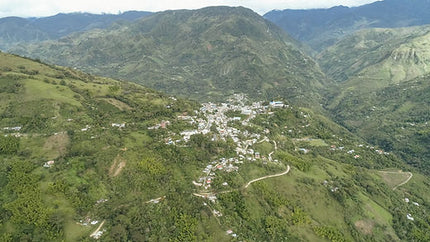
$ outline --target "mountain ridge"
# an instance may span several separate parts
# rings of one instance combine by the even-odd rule
[[[198,10],[181,10],[158,13],[131,24],[117,25],[107,30],[95,31],[69,36],[58,41],[28,47],[22,46],[15,48],[12,52],[30,56],[54,63],[76,67],[91,72],[135,81],[166,92],[199,99],[216,98],[225,94],[232,95],[235,91],[248,93],[252,96],[265,96],[273,98],[282,95],[289,99],[304,102],[318,99],[316,90],[321,88],[329,82],[314,61],[303,53],[296,42],[273,24],[249,9],[225,7],[209,7]],[[110,42],[104,42],[107,37]]]
[[[430,19],[427,13],[430,9],[430,1],[414,0],[410,1],[402,0],[383,0],[357,7],[341,7],[339,6],[328,9],[294,10],[284,10],[272,11],[265,14],[264,17],[272,21],[289,33],[295,38],[311,46],[314,51],[318,52],[333,44],[346,35],[361,29],[381,27],[382,28],[405,27],[419,25],[430,24]]]
[[[66,14],[62,13],[53,16],[36,18],[6,17],[0,19],[0,49],[5,50],[18,43],[25,43],[25,44],[49,40],[58,39],[72,33],[98,28],[106,28],[116,21],[133,21],[139,18],[147,16],[151,14],[150,12],[128,11],[117,15],[111,14],[99,14],[81,13],[79,12]]]

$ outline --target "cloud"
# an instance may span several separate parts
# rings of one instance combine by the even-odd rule
[[[274,9],[297,9],[320,8],[325,8],[339,5],[352,6],[356,6],[377,1],[375,0],[283,0],[197,0],[154,0],[128,0],[110,1],[107,4],[105,0],[16,0],[0,0],[0,17],[11,16],[20,16],[24,17],[37,16],[47,16],[56,14],[60,12],[66,13],[71,12],[112,13],[117,13],[120,11],[137,10],[146,11],[161,11],[171,9],[196,9],[208,6],[218,6],[222,5],[231,6],[244,6],[252,9],[260,14],[267,12]]]

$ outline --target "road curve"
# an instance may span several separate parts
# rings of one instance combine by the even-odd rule
[[[388,171],[378,171],[381,173],[390,174],[394,174],[407,173],[409,176],[405,181],[395,186],[392,190],[394,190],[398,188],[400,186],[404,185],[410,181],[413,176],[413,173],[409,172],[404,172],[400,171],[396,172],[392,171],[394,172]]]
[[[254,179],[248,182],[244,187],[245,188],[246,188],[250,185],[255,182],[269,178],[277,177],[280,176],[285,175],[290,171],[290,167],[291,166],[287,165],[287,170],[281,173],[277,174],[264,176],[259,178]]]
[[[404,184],[408,183],[413,176],[414,175],[410,172],[406,172],[409,174],[409,178],[403,182],[394,187],[393,190],[394,190],[400,186],[404,185]]]

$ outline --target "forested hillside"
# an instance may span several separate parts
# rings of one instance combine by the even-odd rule
[[[245,8],[211,7],[198,10],[185,10],[161,12],[130,24],[117,25],[106,30],[93,31],[72,35],[55,42],[48,42],[31,46],[25,45],[15,48],[13,52],[54,63],[78,68],[96,74],[130,80],[168,93],[191,97],[198,100],[222,100],[227,96],[237,92],[247,93],[252,97],[268,99],[280,96],[302,104],[317,103],[320,98],[319,92],[328,81],[315,62],[301,51],[298,43],[273,24],[265,20],[255,12]]]
[[[280,241],[302,240],[306,241],[399,240],[429,240],[429,178],[405,164],[396,153],[381,152],[381,147],[371,145],[324,117],[307,109],[291,105],[287,100],[252,102],[243,95],[235,95],[222,104],[206,103],[201,105],[157,92],[128,82],[93,76],[72,69],[49,65],[0,52],[0,192],[0,241],[30,240],[35,241],[90,241],[98,238],[103,241],[228,241],[235,240]]]
[[[314,51],[319,52],[332,45],[342,38],[359,30],[374,28],[395,28],[430,24],[430,18],[428,14],[430,10],[430,2],[426,0],[384,0],[356,7],[337,6],[329,9],[285,10],[274,10],[269,12],[264,15],[265,18],[273,22],[289,33],[295,38],[311,46]]]
[[[130,11],[116,15],[112,14],[103,14],[75,13],[65,14],[61,13],[54,16],[35,18],[30,18],[10,17],[0,18],[0,49],[5,51],[11,47],[20,44],[26,44],[39,42],[47,40],[55,40],[73,33],[87,31],[93,29],[101,29],[109,27],[112,23],[117,22],[135,21],[135,20],[152,14],[148,12]]]
[[[338,82],[346,82],[346,87],[356,87],[365,91],[377,89],[388,85],[410,80],[430,72],[430,68],[428,66],[430,62],[430,52],[428,48],[430,32],[430,26],[415,27],[392,29],[371,29],[359,31],[344,38],[334,45],[328,48],[316,57],[321,67],[328,76]]]
[[[429,76],[430,53],[427,47],[430,28],[427,26],[393,29],[375,29],[363,30],[346,37],[320,54],[318,58],[323,70],[331,77],[338,82],[337,86],[333,87],[328,97],[327,108],[332,114],[335,120],[369,142],[380,145],[387,151],[400,153],[405,161],[427,172],[429,154],[428,131],[428,123],[430,119]]]

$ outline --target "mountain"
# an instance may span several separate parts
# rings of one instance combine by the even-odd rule
[[[98,238],[104,241],[227,241],[235,240],[272,241],[406,241],[426,241],[430,238],[428,221],[429,197],[429,178],[407,165],[394,153],[379,153],[379,147],[371,147],[361,139],[323,116],[308,109],[284,104],[286,100],[253,102],[242,95],[235,95],[223,104],[206,103],[202,105],[167,95],[132,83],[86,74],[73,69],[50,65],[8,54],[0,54],[0,241],[83,241]]]
[[[198,10],[182,10],[161,12],[129,24],[118,24],[105,30],[96,30],[67,36],[57,41],[31,45],[22,45],[12,50],[12,52],[41,59],[53,63],[75,67],[92,73],[130,80],[169,93],[189,97],[199,100],[219,100],[236,92],[243,92],[257,98],[273,98],[281,96],[297,103],[316,103],[320,97],[318,93],[328,81],[315,62],[301,51],[298,43],[273,24],[265,20],[255,12],[241,7],[236,8],[224,7],[209,7]]]
[[[306,43],[318,52],[335,43],[341,38],[358,30],[370,28],[394,28],[421,25],[430,24],[430,16],[427,14],[430,10],[430,1],[426,0],[384,0],[361,6],[349,8],[343,6],[339,6],[328,9],[290,10],[276,10],[266,13],[264,17],[281,27],[295,38]]]
[[[113,23],[119,21],[133,21],[135,20],[151,14],[150,12],[128,11],[118,15],[110,14],[104,14],[100,15],[96,14],[82,13],[58,14],[54,16],[37,18],[26,18],[12,17],[0,18],[0,49],[5,50],[18,43],[29,43],[40,42],[46,40],[58,39],[75,32],[85,31],[97,28],[107,28]]]
[[[328,108],[338,122],[369,142],[380,146],[385,150],[389,152],[393,151],[402,156],[407,163],[419,168],[428,175],[430,164],[429,127],[430,113],[430,76],[428,74],[409,81],[396,84],[391,84],[386,87],[377,89],[372,89],[366,92],[351,88],[347,89],[330,104]]]
[[[430,53],[427,47],[429,43],[430,30],[428,26],[394,29],[374,29],[362,30],[344,38],[317,56],[323,70],[332,78],[339,82],[331,90],[326,107],[332,114],[335,120],[369,142],[378,145],[389,151],[394,151],[401,155],[408,163],[426,171],[430,165],[428,161],[429,155],[427,124],[430,118],[429,75]]]
[[[319,54],[316,58],[324,72],[335,81],[349,83],[347,85],[365,89],[382,87],[386,85],[410,80],[427,73],[429,73],[430,55],[427,45],[429,44],[430,30],[430,26],[415,27],[392,29],[372,29],[362,30],[345,37],[335,44]]]

